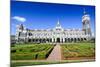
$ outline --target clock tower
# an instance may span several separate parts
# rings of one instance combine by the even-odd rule
[[[88,13],[87,15],[87,11],[86,13],[85,8],[83,13],[85,14],[82,16],[82,23],[83,27],[82,30],[85,31],[85,35],[87,35],[91,37],[91,32],[90,21],[90,17]]]

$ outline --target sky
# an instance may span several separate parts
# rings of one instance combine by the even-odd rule
[[[79,5],[65,4],[49,3],[32,2],[17,1],[11,1],[11,19],[10,17],[11,21],[11,35],[15,35],[16,31],[16,26],[20,24],[23,24],[26,28],[31,29],[51,29],[55,28],[56,25],[59,18],[60,23],[62,27],[62,28],[66,29],[69,28],[67,29],[71,28],[70,29],[76,28],[74,29],[82,29],[82,16],[84,15],[83,11],[84,13],[84,8],[85,10],[89,15],[91,19],[90,21],[91,29],[94,34],[95,30],[95,7],[93,6],[83,5]]]

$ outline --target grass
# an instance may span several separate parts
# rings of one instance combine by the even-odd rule
[[[96,61],[94,60],[86,60],[88,61],[84,60],[63,60],[65,61],[61,60],[63,61],[58,61],[46,62],[11,62],[11,67],[23,66],[27,66],[38,65],[42,65],[53,64],[57,64],[68,63],[72,63],[83,62],[87,62]]]
[[[51,64],[56,64],[61,62],[17,62],[15,63],[11,63],[11,67],[22,66],[29,66],[34,65],[38,65]]]
[[[71,58],[84,57],[94,57],[95,55],[95,44],[93,43],[74,43],[70,44],[64,44],[60,47],[62,47],[62,51],[63,59]]]
[[[55,45],[45,44],[20,44],[18,45],[18,44],[13,47],[11,47],[11,59],[14,60],[27,60],[40,59],[46,59],[52,50],[54,46]]]

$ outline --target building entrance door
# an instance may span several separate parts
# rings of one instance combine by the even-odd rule
[[[60,38],[57,38],[57,43],[60,43]]]

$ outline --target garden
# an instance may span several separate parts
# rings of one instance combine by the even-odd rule
[[[87,59],[92,58],[92,60],[95,56],[95,44],[93,43],[72,43],[68,44],[65,44],[61,45],[62,57],[62,59],[75,59],[75,58],[77,59],[82,58],[86,58],[84,59],[89,58]]]
[[[54,47],[54,45],[48,44],[18,44],[13,47],[11,47],[11,60],[37,60],[38,59],[39,60],[46,59],[49,55],[50,54]]]

